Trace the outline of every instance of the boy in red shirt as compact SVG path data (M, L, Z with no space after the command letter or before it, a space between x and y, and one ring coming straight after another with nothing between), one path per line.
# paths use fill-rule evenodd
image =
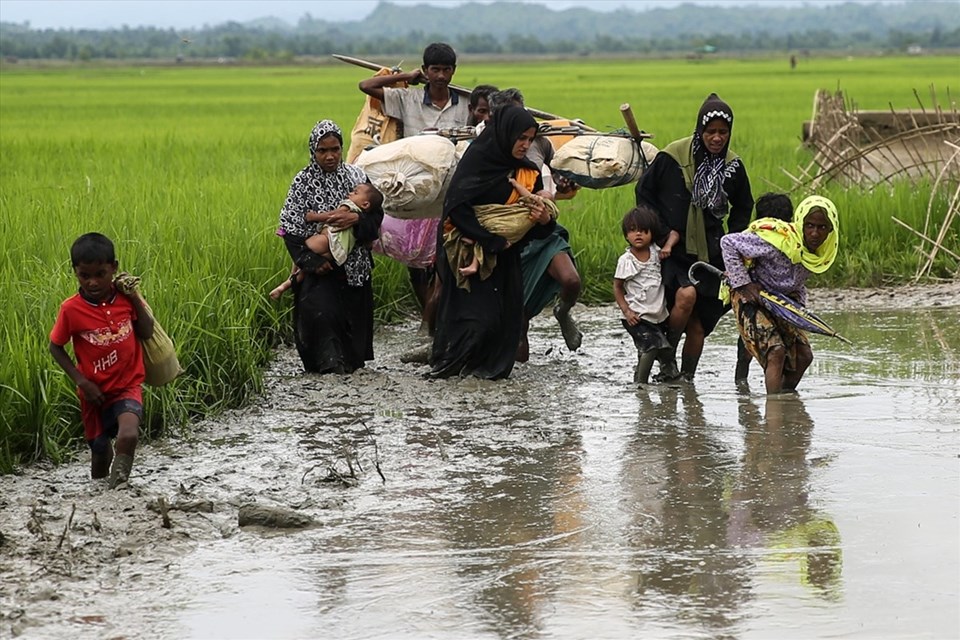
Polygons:
M131 470L142 414L142 389L145 373L140 341L153 336L153 320L139 295L127 296L118 291L113 282L118 267L113 243L100 233L88 233L79 237L71 247L72 266L79 283L79 292L63 302L50 336L50 350L54 359L77 385L86 440L91 449L91 477L95 479L109 476L110 488L127 481ZM63 346L72 341L76 365ZM116 437L116 460L110 441Z

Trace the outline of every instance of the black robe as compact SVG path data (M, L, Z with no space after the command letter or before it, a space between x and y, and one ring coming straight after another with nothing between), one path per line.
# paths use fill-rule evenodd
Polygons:
M670 155L660 152L635 187L636 204L647 204L658 212L664 235L655 241L662 246L670 229L679 231L680 239L673 249L671 256L660 264L668 308L672 309L677 289L691 284L687 275L690 266L697 261L697 256L687 253L685 238L688 212L691 200L680 165ZM750 221L753 207L753 199L748 176L742 162L738 162L724 183L724 188L729 197L730 211L726 219L726 230L723 221L712 216L705 216L706 233L711 265L724 269L719 246L720 237L727 232L739 232L746 228ZM697 300L694 313L700 318L705 334L709 335L727 309L717 296L721 281L702 269L696 276L702 281L697 286Z
M494 380L508 377L512 370L521 337L524 312L524 294L520 252L528 239L549 237L556 223L534 226L520 242L505 249L506 240L489 232L478 222L473 207L477 205L506 203L514 189L507 180L519 167L537 168L529 160L513 158L510 152L521 134L536 124L533 118L521 107L505 107L468 148L458 166L448 190L438 233L437 272L441 285L435 334L430 361L432 377L469 376ZM443 225L448 221L483 247L484 251L497 254L497 265L485 281L476 275L470 277L470 291L457 287L454 273L443 249ZM542 189L542 178L538 176L534 191Z
M348 284L346 269L333 263L334 269L319 275L313 270L325 260L304 246L305 238L288 234L283 239L294 262L303 270L304 277L301 282L294 281L293 289L294 299L293 316L295 344L305 370L316 373L349 373L364 366L366 360L373 360L374 300L372 282L368 278L360 287ZM372 268L372 257L366 247L358 245L353 251L359 252L358 259L367 260ZM368 226L376 221L367 221Z

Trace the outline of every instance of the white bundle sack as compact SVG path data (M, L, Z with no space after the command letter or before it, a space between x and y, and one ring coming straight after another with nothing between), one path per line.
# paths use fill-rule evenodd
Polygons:
M434 135L419 135L400 139L365 150L359 155L354 164L364 169L371 182L384 196L383 208L385 213L399 219L436 218L441 216L443 201L449 182L456 167L458 156L454 143L445 137Z
M558 149L550 166L553 173L558 174L583 187L599 189L624 185L638 180L643 172L659 151L657 147L645 141L641 142L643 157L641 157L641 148L634 139L628 137L607 135L588 135L576 136Z

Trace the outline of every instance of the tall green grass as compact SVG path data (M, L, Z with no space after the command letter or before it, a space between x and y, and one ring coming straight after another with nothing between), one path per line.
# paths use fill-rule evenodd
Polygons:
M355 85L368 71L339 64L314 67L239 68L141 67L77 67L46 70L0 66L0 228L4 250L0 258L0 437L0 472L8 472L25 459L69 457L81 431L73 387L47 353L48 336L60 302L76 290L67 252L75 236L97 230L114 239L121 268L142 276L144 293L176 345L187 374L165 389L147 389L147 435L182 426L192 418L244 403L262 388L261 371L275 345L289 337L289 299L273 304L264 295L289 270L288 257L273 230L291 178L307 161L307 138L314 121L330 117L349 133L363 100ZM745 160L756 193L790 187L784 172L810 160L799 144L802 121L809 118L815 90L841 87L864 109L915 107L914 88L925 98L930 84L942 94L957 80L955 61L947 58L806 59L791 73L784 60L562 62L497 64L462 61L454 82L520 87L532 107L580 119L599 129L622 128L618 105L630 102L642 128L655 134L658 146L690 133L701 101L712 90L731 103L736 115L732 144ZM866 193L827 188L843 216L843 250L838 265L818 280L824 284L868 285L905 279L921 264L914 236L889 220L892 214L919 229L925 214L930 191L905 186ZM588 191L561 205L561 222L570 229L588 303L609 302L613 266L623 247L618 220L633 204L632 185L615 189ZM404 267L378 255L375 276L378 322L388 322L416 310ZM945 261L934 275L948 277L957 266Z

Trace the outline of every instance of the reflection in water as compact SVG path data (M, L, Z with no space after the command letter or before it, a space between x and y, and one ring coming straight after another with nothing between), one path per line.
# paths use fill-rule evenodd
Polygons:
M722 441L719 426L708 423L695 388L686 385L681 389L638 390L640 407L636 433L625 454L623 482L632 502L632 521L628 542L636 549L637 579L636 609L646 618L669 615L689 625L692 621L712 634L736 634L752 613L746 602L759 599L767 576L787 576L829 602L841 597L841 565L840 534L830 518L809 504L809 450L814 423L797 395L766 397L764 416L749 397L740 400L740 423L745 438L741 461Z
M745 446L742 470L732 492L728 535L730 543L737 546L769 550L763 562L776 564L781 571L790 575L799 571L799 582L827 600L840 598L842 561L839 532L831 519L811 506L808 501L810 464L807 459L814 425L800 398L792 393L766 397L763 419L751 399L744 398L740 404L740 420L744 430Z
M960 375L960 331L955 330L960 323L960 306L955 307L900 311L873 311L827 315L825 319L842 334L854 336L854 345L846 346L832 340L821 339L814 347L816 375L833 374L842 378L861 377L865 374L876 378L918 380L947 384L955 386ZM841 354L849 357L836 357Z
M579 515L584 512L577 487L581 479L580 458L581 443L579 433L560 434L560 441L547 443L535 448L504 443L495 449L474 448L472 454L489 462L495 478L473 476L462 492L463 502L441 512L450 545L457 550L475 551L462 558L457 570L461 577L474 586L472 597L480 610L486 613L494 632L500 637L526 637L536 635L548 601L557 584L564 564L555 552L568 544L567 538L584 527Z
M734 457L712 433L713 426L707 423L699 397L692 386L684 385L681 389L661 388L657 404L646 389L639 390L640 411L636 437L631 444L630 461L634 468L654 466L662 471L662 477L640 479L635 472L626 477L635 485L629 490L642 504L658 500L656 517L638 512L631 538L643 563L637 577L636 607L671 611L678 618L696 622L714 632L729 631L740 616L739 607L748 595L747 560L726 546L727 519L724 496L735 462Z
M621 366L631 352L605 316L598 316L590 342L576 354L541 355L505 382L427 381L378 352L378 362L349 377L307 378L290 411L263 426L256 416L243 417L253 441L227 441L236 469L224 476L222 459L214 465L222 502L248 496L302 509L316 517L320 527L281 536L243 530L235 539L287 571L269 583L292 629L332 630L340 638L669 638L908 637L919 628L928 637L957 637L957 619L956 372L960 332L945 332L924 313L904 319L877 313L864 328L840 328L856 342L853 348L822 337L815 350L821 369L807 378L799 394L766 397L738 394L731 375L736 333L723 324L705 356L696 385L633 387ZM319 481L350 452L364 468L355 487ZM192 599L201 610L243 606L243 598ZM177 591L192 594L210 583L206 569ZM879 530L898 563L872 545ZM379 454L386 482L374 470ZM308 580L289 579L300 571Z

